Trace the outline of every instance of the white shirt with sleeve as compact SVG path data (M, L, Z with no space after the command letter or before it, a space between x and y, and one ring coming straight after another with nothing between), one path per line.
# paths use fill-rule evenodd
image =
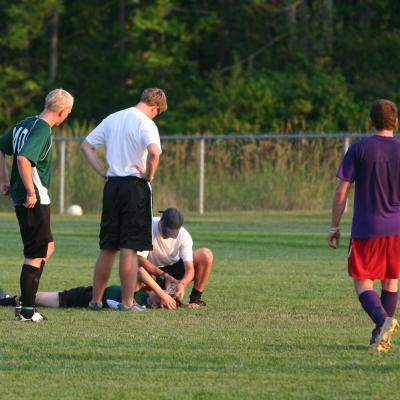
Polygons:
M193 241L188 231L183 227L180 228L177 238L172 238L164 239L159 228L160 217L153 217L153 251L146 251L138 252L137 254L147 259L157 267L161 267L171 265L177 262L181 259L185 262L193 261Z
M107 176L112 177L119 176L117 177L133 176L142 177L136 166L146 169L147 150L147 146L154 143L161 149L160 139L158 129L153 120L148 117L141 111L134 107L132 107L112 114L108 116L86 137L86 141L97 149L106 144L106 156L109 168L108 167Z

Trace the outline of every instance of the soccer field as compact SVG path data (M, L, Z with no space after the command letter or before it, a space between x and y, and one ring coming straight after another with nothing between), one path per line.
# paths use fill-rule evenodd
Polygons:
M345 234L339 250L333 251L326 246L326 233L330 220L329 213L284 212L206 214L202 217L188 214L185 225L192 234L196 247L210 246L215 256L214 270L204 296L208 306L197 310L181 309L176 311L158 310L141 313L124 313L113 311L94 312L83 309L40 309L49 319L38 324L16 322L11 308L0 308L0 398L9 399L308 399L391 399L400 388L399 375L400 335L395 337L392 351L384 355L367 349L372 324L360 308L347 273L345 262L349 228L349 215L344 219L343 230ZM87 216L77 219L53 216L53 231L56 242L56 252L47 265L41 281L41 290L57 290L91 284L93 266L97 251L99 216ZM17 224L12 214L0 214L0 286L12 293L17 293L22 251ZM112 283L119 283L116 265L112 277Z

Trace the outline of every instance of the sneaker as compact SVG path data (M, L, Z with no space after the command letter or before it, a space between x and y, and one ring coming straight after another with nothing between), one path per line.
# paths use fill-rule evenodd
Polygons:
M380 328L379 334L378 334L376 339L376 343L373 347L380 352L386 352L390 350L391 346L391 339L395 331L398 329L399 325L397 319L388 317L386 318L384 323Z
M14 306L14 308L17 304L17 296L14 296L12 297L8 295L5 298L1 299L0 300L0 306Z
M47 319L46 317L38 312L35 311L31 318L25 318L21 313L18 317L20 322L39 322Z
M0 306L16 306L17 301L17 296L11 296L5 293L5 292L1 287L0 290Z
M103 306L102 302L94 302L90 301L88 305L88 307L90 310L97 311L101 311L103 307Z
M371 333L371 338L369 344L370 347L375 347L377 344L377 340L380 332L380 328L376 326L375 327Z
M135 303L131 306L129 307L122 303L119 303L118 306L118 310L121 311L131 311L135 312L139 311L143 311L146 309L139 305L140 304Z
M199 299L192 301L190 301L190 304L196 304L200 306L206 306L206 302L200 298Z

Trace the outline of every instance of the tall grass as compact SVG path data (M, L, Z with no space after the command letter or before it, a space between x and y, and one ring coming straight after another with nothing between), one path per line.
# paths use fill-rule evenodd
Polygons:
M266 209L287 210L295 209L314 210L325 209L330 206L333 192L337 181L335 177L336 170L343 155L343 139L322 139L280 140L228 140L206 141L205 152L205 209L210 211L225 210L262 210ZM189 211L198 209L198 182L199 142L186 140L164 140L162 144L163 150L158 171L153 185L155 209L175 205ZM68 141L66 147L65 206L76 203L81 205L86 212L98 212L101 208L102 189L104 182L90 167L79 149L80 141ZM60 180L59 159L60 142L56 142L53 148L53 174L52 189L54 207L58 209ZM83 135L90 131L90 126L62 127L58 136L70 137L77 133ZM0 209L9 209L9 203L3 198L0 203Z

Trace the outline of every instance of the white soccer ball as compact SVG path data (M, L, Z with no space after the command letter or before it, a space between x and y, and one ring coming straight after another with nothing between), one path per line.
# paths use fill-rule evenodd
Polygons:
M68 215L75 216L81 216L83 215L83 211L81 207L78 205L75 204L68 207L67 212Z

